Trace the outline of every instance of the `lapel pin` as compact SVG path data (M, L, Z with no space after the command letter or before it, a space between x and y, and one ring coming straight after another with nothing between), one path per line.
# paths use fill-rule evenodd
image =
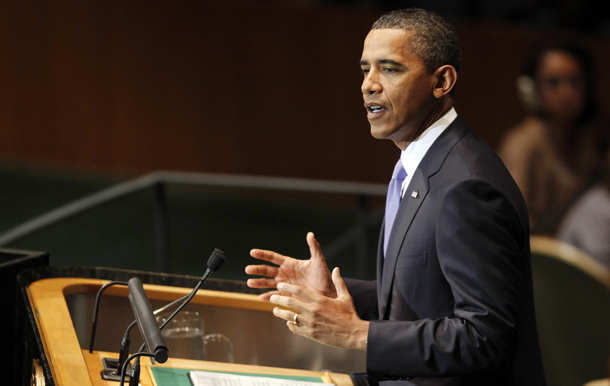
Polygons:
M412 199L413 198L417 198L419 194L417 191L413 191L411 194Z

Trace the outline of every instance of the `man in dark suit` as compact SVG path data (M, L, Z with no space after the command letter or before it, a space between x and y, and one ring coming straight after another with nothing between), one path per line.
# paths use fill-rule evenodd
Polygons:
M332 346L366 350L369 382L398 380L404 385L544 385L534 314L529 245L528 215L520 191L497 155L469 129L453 108L454 89L461 63L461 51L455 30L440 17L428 11L412 9L389 12L376 22L365 40L361 63L364 78L362 91L372 135L376 138L393 140L402 152L389 187L384 224L379 243L377 281L342 280L337 268L330 274L318 243L311 233L306 236L311 252L310 260L298 260L269 251L253 250L251 256L277 265L247 266L246 273L268 277L248 280L250 287L278 289L260 297L296 311L278 307L273 314L288 321L288 326L293 332Z

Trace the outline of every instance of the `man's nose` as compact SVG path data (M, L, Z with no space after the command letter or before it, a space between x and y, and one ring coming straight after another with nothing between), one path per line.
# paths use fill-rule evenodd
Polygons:
M361 90L363 94L370 94L379 93L382 91L382 87L377 77L376 73L371 70L365 77L361 86Z

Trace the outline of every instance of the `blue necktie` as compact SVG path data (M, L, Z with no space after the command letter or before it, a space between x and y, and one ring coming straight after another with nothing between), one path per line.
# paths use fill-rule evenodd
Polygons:
M403 182L407 175L407 174L403 167L401 159L399 159L395 167L388 189L386 200L385 222L384 235L384 259L387 249L388 241L401 199L401 190Z

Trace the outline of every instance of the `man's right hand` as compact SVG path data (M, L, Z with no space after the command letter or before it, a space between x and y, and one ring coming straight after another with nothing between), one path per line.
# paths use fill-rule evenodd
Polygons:
M301 286L328 297L336 298L337 294L327 265L319 244L316 240L313 233L309 232L307 235L307 242L310 248L311 256L309 260L299 260L270 251L254 249L250 252L251 256L257 259L266 261L277 265L278 267L266 265L250 265L246 267L245 272L250 275L266 276L266 278L249 279L246 284L252 288L277 288L277 285L282 282ZM271 295L279 293L276 289L260 295L261 300L268 301Z

